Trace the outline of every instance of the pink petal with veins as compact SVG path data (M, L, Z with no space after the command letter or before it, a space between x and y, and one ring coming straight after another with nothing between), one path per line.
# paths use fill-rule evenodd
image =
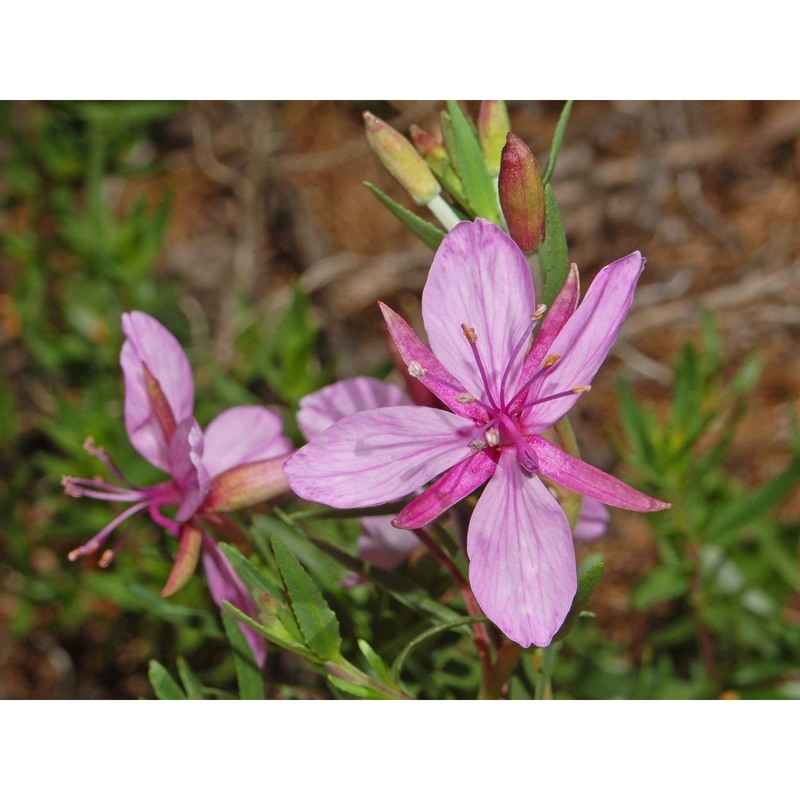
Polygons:
M234 467L258 461L265 461L287 453L292 449L292 441L282 435L283 424L280 415L264 407L254 405L233 407L219 414L207 427L204 434L205 444L203 462L212 478Z
M529 265L520 249L507 234L487 221L478 218L473 222L461 222L445 237L434 258L422 296L422 314L432 352L451 373L476 397L485 397L484 384L471 349L461 329L462 323L476 330L478 351L482 359L494 400L498 402L500 385L510 355L530 324L535 307L534 289ZM509 375L509 385L514 387L522 362L521 354Z
M467 545L470 562L469 574L471 587L482 610L508 637L523 647L548 646L569 612L577 587L576 563L570 528L564 512L550 492L538 478L521 471L512 450L504 450L495 473L478 502L469 525Z
M155 319L142 312L134 311L122 315L122 328L126 338L121 351L120 360L125 380L125 422L130 441L140 454L157 467L169 472L168 443L154 413L143 370L145 364L160 386L174 417L176 424L192 414L194 395L193 377L186 355L175 337Z
M359 412L337 422L295 453L283 467L292 490L302 498L340 508L353 508L373 506L403 498L470 454L468 446L476 431L474 424L443 410L411 406L378 409Z

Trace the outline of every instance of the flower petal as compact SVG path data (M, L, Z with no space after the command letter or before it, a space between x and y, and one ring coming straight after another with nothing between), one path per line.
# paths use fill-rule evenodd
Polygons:
M145 377L144 365L157 382L177 424L193 413L194 387L191 370L185 354L175 337L154 318L142 312L134 311L122 315L122 329L126 339L121 351L120 359L125 381L125 421L129 439L138 452L154 465L164 470L169 471L168 442L155 413Z
M205 448L202 461L212 478L234 467L258 461L268 460L290 452L292 448L291 440L282 435L283 425L281 416L263 406L252 405L233 407L219 414L207 427L204 434Z
M188 417L179 424L171 441L169 451L169 471L181 494L181 498L176 518L180 522L186 521L195 513L202 503L209 490L210 482L208 473L203 463L203 433L193 417Z
M504 449L496 471L475 508L469 527L467 544L470 563L470 584L477 600L486 615L511 639L524 647L535 645L545 648L560 628L571 606L577 587L576 563L570 528L564 512L550 492L535 475L531 476L519 468L514 450Z
M610 513L606 506L590 497L585 497L582 502L580 513L572 536L577 540L586 541L594 540L605 534L610 520Z
M420 540L413 532L399 529L393 526L391 516L382 515L373 517L365 517L360 520L364 532L358 540L358 557L367 562L383 569L390 570L396 567L415 550L420 546Z
M638 491L608 474L568 454L539 436L533 436L530 441L539 462L538 471L563 486L585 496L614 507L643 512L648 512L669 509L671 505Z
M533 382L528 394L528 399L548 397L563 392L568 392L575 387L589 385L614 344L633 302L635 288L646 261L638 251L603 268L592 283L582 303L565 324L551 344L550 355L560 355L560 360ZM567 396L530 407L524 418L529 430L537 432L550 427L568 412L577 401L580 395L571 393Z
M304 437L308 440L321 433L337 421L360 411L387 407L412 405L411 401L402 389L388 382L368 377L358 377L339 381L302 398L297 416L297 423Z
M475 424L442 410L410 406L363 411L340 420L294 454L283 467L292 490L301 497L338 508L355 508L379 505L406 496L470 454L468 446L475 433Z
M541 369L543 359L550 353L551 345L558 334L575 311L577 306L579 295L579 275L577 266L573 262L564 285L551 306L536 333L532 346L525 358L517 386L522 388ZM528 393L524 392L512 405L510 409L511 414L515 413L523 402Z
M494 400L498 401L500 384L512 352L530 324L535 307L534 289L529 266L520 249L507 234L487 221L478 219L474 222L460 222L443 240L434 258L422 297L422 313L431 349L444 366L477 398L486 398L484 384L472 351L461 328L462 323L474 329L477 337L477 348L484 365ZM510 372L508 385L514 386L522 361L521 356Z
M469 399L470 394L460 382L451 374L422 342L405 320L383 303L378 303L388 326L388 331L404 363L419 376L418 381L433 393L455 413L480 423L488 422L488 416L484 408L473 402L459 402L459 396L462 400Z
M498 448L491 448L474 454L457 464L407 505L403 509L394 520L394 525L400 528L413 529L423 527L480 486L495 472L499 455Z
M203 543L202 556L204 569L207 577L210 592L215 603L222 609L222 601L226 600L253 619L258 619L258 611L250 594L213 538L207 533L203 531ZM238 623L254 654L259 667L263 667L266 659L266 647L263 638L242 623Z

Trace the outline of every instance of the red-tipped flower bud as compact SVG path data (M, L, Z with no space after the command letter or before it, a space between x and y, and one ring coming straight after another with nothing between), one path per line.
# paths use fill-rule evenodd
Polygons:
M498 175L501 163L501 154L511 127L506 105L503 101L482 101L479 111L477 123L479 138L485 161L489 174L493 177Z
M545 230L545 215L544 192L541 180L541 171L537 160L526 144L514 134L509 131L506 143L502 150L498 187L500 203L511 236L525 253L531 253L538 249L544 238Z
M364 117L366 134L370 145L383 165L411 196L418 205L426 205L441 192L441 188L425 161L405 137L385 122L369 112L365 112Z

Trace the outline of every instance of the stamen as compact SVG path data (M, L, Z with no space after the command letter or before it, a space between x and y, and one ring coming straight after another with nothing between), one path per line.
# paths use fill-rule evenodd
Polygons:
M548 368L554 365L561 358L561 354L553 354L548 356L543 360L542 365L542 369Z
M147 494L143 491L129 491L121 487L99 480L93 480L64 476L61 481L67 495L74 497L86 497L114 502L135 502L143 499Z
M475 329L468 326L462 322L461 327L468 342L479 370L488 399L491 406L490 412L494 412L498 409L490 388L489 382L477 345L478 338Z
M480 452L487 447L487 443L483 440L476 440L469 443L469 448L474 452Z
M540 305L531 315L531 322L527 325L525 330L513 349L508 361L501 380L500 393L500 404L501 408L505 408L505 390L507 381L512 367L517 356L524 346L528 344L534 328L546 309L546 306ZM541 313L538 312L541 308Z
M468 393L458 393L455 398L458 403L467 405L475 402L474 396Z
M530 443L523 438L517 426L507 414L502 414L499 418L500 423L513 442L517 453L517 457L520 464L526 471L532 473L538 470L538 459L534 450Z
M523 409L547 402L576 394L582 394L590 391L591 385L575 386L572 389L546 397L537 399L524 404L521 408Z
M410 360L407 365L409 374L415 378L422 378L427 374L427 370L422 367L416 360Z
M91 455L101 461L114 476L128 486L132 488L137 488L127 480L111 457L105 449L96 445L91 435L84 443L84 449Z
M514 397L507 407L513 407L523 396L535 379L540 376L543 371L551 367L561 359L561 354L553 354L546 357L543 361L541 365L518 390Z
M501 440L499 431L496 427L492 427L486 431L485 438L487 445L492 447L499 446Z
M127 509L115 518L97 534L84 545L71 551L68 555L69 561L74 561L83 556L96 551L119 525L127 519L142 510L147 506L147 502L140 502Z
M180 530L180 526L160 513L160 509L154 505L149 506L149 512L152 519L160 526L169 532L178 537Z

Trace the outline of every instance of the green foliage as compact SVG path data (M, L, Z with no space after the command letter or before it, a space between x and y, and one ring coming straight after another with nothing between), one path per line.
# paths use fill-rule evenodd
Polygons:
M726 384L724 358L714 325L707 318L702 346L688 340L675 364L673 400L666 416L636 400L629 384L620 380L618 393L625 443L620 447L644 491L672 502L675 508L663 514L648 515L661 561L633 590L631 601L634 608L654 615L650 637L653 662L662 671L668 663L675 674L700 674L704 680L694 688L706 697L731 690L759 694L796 681L800 639L783 610L800 583L797 561L798 527L779 523L774 514L800 479L800 447L783 470L759 486L745 485L727 471L726 456L759 375L758 357L747 360ZM755 672L745 665L760 663L764 668Z
M433 250L437 249L445 234L441 229L420 217L395 201L372 183L364 182L364 184L378 199L388 209L425 244Z
M545 188L545 238L538 251L538 255L542 270L544 280L543 303L550 306L564 284L569 271L569 260L566 235L557 202L552 187L548 184Z

